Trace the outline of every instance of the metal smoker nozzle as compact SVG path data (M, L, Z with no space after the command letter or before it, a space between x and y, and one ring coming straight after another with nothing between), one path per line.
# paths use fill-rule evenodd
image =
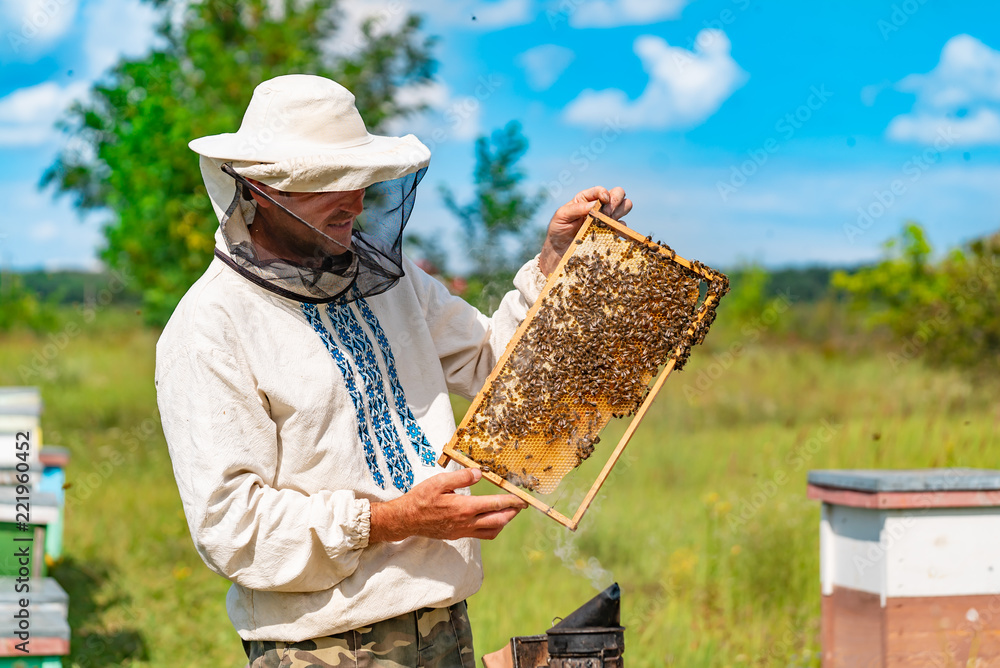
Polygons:
M594 665L603 668L623 668L624 629L620 624L620 589L617 582L593 598L547 631L548 668L589 668Z
M545 635L512 637L508 647L483 657L484 665L488 668L623 668L624 638L624 628L620 624L620 606L621 590L616 582L548 630Z
M620 602L621 592L618 584L614 583L561 621L550 629L548 633L555 631L586 628L604 628L620 626Z

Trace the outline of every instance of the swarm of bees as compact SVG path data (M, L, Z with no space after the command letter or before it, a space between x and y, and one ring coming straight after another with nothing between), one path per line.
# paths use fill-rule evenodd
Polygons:
M634 414L648 394L651 379L668 360L675 359L675 370L684 366L693 345L702 342L714 317L714 305L728 290L728 279L696 262L693 270L676 261L674 250L647 237L644 243L624 238L599 220L593 220L587 234L576 241L576 246L492 383L481 394L475 411L456 434L453 445L484 467L521 488L545 494L554 490L563 476L589 457L600 440L599 434L611 419ZM707 283L706 294L715 294L718 299L702 302L701 283ZM705 282L703 275L714 276L715 280Z

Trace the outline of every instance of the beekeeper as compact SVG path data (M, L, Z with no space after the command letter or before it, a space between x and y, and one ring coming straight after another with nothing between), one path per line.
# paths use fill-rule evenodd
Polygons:
M189 144L199 155L205 186L220 223L213 262L182 299L159 340L156 353L156 383L160 413L186 518L197 550L209 568L232 581L226 606L253 666L320 665L470 666L475 665L465 601L482 583L479 538L492 539L526 505L514 495L470 496L467 488L480 479L479 471L437 467L436 458L456 427L448 393L474 397L596 200L608 203L619 218L632 207L621 189L590 188L556 211L540 254L521 269L492 319L481 314L401 255L401 236L431 154L412 134L401 138L369 135L349 90L320 76L289 74L257 86L238 132L199 138Z

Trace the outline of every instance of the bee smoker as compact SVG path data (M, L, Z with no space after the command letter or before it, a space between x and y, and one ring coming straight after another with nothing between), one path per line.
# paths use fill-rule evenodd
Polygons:
M616 582L547 631L548 668L623 668L624 628L620 624L620 588Z
M483 658L488 668L623 668L624 638L624 628L620 624L620 586L615 583L562 620L543 635L515 637L511 639L509 647Z

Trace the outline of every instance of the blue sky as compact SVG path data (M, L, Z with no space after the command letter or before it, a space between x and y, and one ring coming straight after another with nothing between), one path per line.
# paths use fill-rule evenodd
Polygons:
M981 2L851 0L807 3L755 0L483 0L355 2L344 2L345 28L336 48L349 49L358 19L369 12L389 26L416 8L427 16L427 31L440 37L438 80L430 87L404 93L434 104L436 112L394 124L393 132L414 132L432 148L434 157L411 221L412 229L454 239L455 223L441 205L436 185L447 182L461 193L470 192L474 138L518 119L531 143L525 162L530 182L550 194L539 221L579 190L594 184L623 186L636 204L629 224L672 245L680 254L724 267L751 260L768 265L859 262L879 257L880 245L910 218L923 224L939 249L956 244L1000 227L1000 4ZM119 55L139 55L152 44L153 11L135 0L0 0L0 193L7 205L0 215L0 262L5 267L95 267L102 214L81 220L66 202L36 189L38 179L64 140L51 127L61 108L84 91Z

